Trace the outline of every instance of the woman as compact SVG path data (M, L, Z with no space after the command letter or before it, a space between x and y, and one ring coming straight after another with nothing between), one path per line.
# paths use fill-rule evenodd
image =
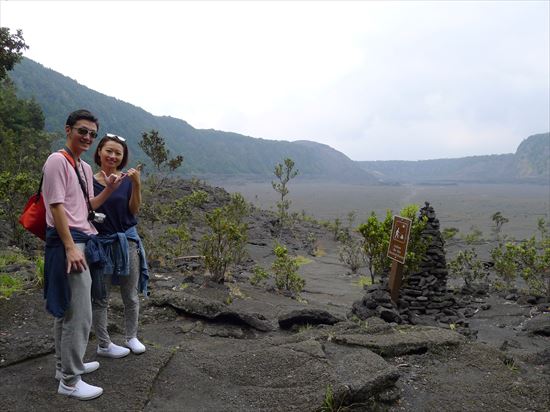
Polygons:
M124 138L111 134L106 134L100 141L94 155L94 161L101 169L94 177L94 191L95 197L105 189L104 173L108 176L112 174L124 177L122 183L103 205L95 211L107 215L102 223L94 223L99 233L98 238L103 245L110 264L106 266L103 276L99 283L100 293L97 293L97 284L92 295L93 325L99 344L97 350L98 355L113 358L120 358L129 354L130 350L136 354L144 353L146 348L137 338L139 307L138 292L146 293L148 276L144 250L136 228L137 221L136 217L141 203L141 187L139 167L130 169L125 173L121 172L128 162L129 151ZM125 337L124 347L111 342L107 329L107 310L111 283L119 284L124 307Z

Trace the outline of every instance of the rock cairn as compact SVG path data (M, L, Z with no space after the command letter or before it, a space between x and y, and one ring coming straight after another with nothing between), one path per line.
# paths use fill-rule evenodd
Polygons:
M447 270L443 238L440 231L440 225L433 208L429 203L425 201L425 205L420 211L420 216L427 218L426 226L422 233L422 238L428 240L428 248L417 270L406 278L400 290L400 296L396 306L391 300L387 280L380 284L365 286L366 293L361 300L354 302L350 315L365 319L374 316L380 317L388 322L405 323L451 324L468 325L464 318L473 315L473 309L466 306L456 300L451 291L447 289Z

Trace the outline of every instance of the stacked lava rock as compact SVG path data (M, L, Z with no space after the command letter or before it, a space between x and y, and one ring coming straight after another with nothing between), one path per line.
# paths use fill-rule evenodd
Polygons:
M440 225L433 208L429 203L425 201L425 205L420 211L420 215L427 218L426 226L421 236L429 242L426 254L423 258L417 271L408 276L400 292L400 303L403 318L410 321L414 319L415 315L428 315L432 316L441 323L458 323L463 317L459 311L455 299L447 289L447 278L448 274L445 255L444 242L440 230Z
M452 293L447 290L447 271L443 239L440 230L439 221L432 206L427 201L419 214L427 218L426 226L421 236L428 241L428 248L416 272L409 274L400 290L400 297L397 305L392 303L386 281L379 285L373 285L366 287L366 293L360 301L354 302L350 315L365 319L372 316L377 316L389 322L406 323L411 323L415 324L421 321L431 323L453 323L464 324L464 314L458 310L464 306L458 305Z

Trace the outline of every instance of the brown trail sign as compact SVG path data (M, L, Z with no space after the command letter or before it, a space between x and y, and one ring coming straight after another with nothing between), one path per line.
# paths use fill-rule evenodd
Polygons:
M390 292L393 302L396 303L399 295L399 290L401 285L402 279L403 266L405 262L412 220L398 216L394 216L392 226L390 241L387 254L388 257L393 260L389 281Z

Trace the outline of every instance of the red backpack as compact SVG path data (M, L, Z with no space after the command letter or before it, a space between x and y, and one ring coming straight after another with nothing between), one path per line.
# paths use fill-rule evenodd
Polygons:
M46 233L46 208L41 191L42 190L43 174L42 175L37 193L32 195L27 202L21 215L18 220L23 227L41 239L45 241ZM59 152L63 154L72 166L75 167L75 162L72 156L68 154L65 150L59 150Z

